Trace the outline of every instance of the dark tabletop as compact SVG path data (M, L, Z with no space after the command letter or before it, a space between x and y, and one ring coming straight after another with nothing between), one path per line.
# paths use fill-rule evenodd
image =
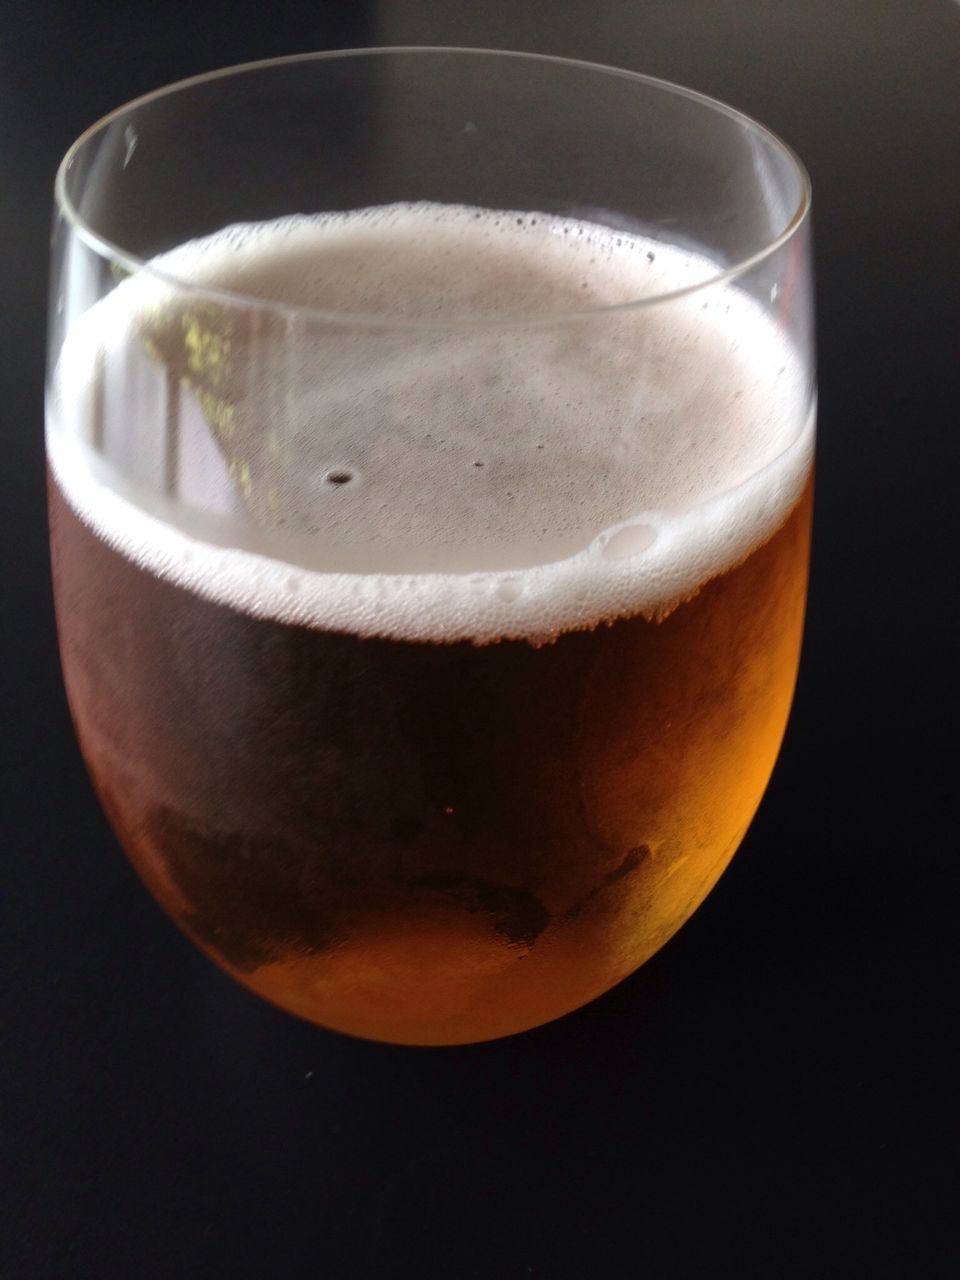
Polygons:
M955 1002L947 970L957 915L956 611L960 325L960 7L951 0L323 0L211 0L180 4L4 0L0 8L0 157L2 613L0 973L0 1275L7 1277L628 1277L942 1276L956 1266L956 1060L947 1049ZM803 157L813 175L822 410L813 581L805 653L792 725L768 795L737 859L696 917L643 970L591 1007L523 1037L460 1050L408 1050L348 1040L301 1023L255 1000L212 967L168 922L134 877L102 818L74 744L59 677L46 557L41 394L50 191L57 159L75 135L106 110L160 84L235 61L320 48L407 42L514 47L610 62L676 80L727 100L777 129Z

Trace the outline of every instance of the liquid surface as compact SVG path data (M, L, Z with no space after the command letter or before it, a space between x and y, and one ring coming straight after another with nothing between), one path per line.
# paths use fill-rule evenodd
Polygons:
M258 616L363 634L482 642L514 636L540 641L617 616L665 613L770 535L799 496L809 468L812 428L801 362L757 304L731 284L631 309L632 299L681 289L704 274L703 259L651 240L571 220L416 204L235 228L172 251L153 265L198 287L283 302L283 309L253 311L215 293L188 295L145 273L125 282L77 322L65 346L51 404L50 461L74 508L123 554L173 582ZM384 322L328 320L333 315L377 314ZM576 319L578 309L621 308Z

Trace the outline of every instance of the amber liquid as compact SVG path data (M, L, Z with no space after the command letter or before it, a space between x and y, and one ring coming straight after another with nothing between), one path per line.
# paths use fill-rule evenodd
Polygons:
M563 635L553 644L415 643L333 634L251 618L154 577L109 547L77 517L52 480L50 488L56 592L64 672L80 742L107 813L140 875L173 918L216 962L258 994L309 1020L359 1036L415 1044L463 1043L501 1036L543 1023L592 999L642 964L694 912L734 853L762 796L784 732L797 670L807 580L811 487L771 538L660 621L631 618Z

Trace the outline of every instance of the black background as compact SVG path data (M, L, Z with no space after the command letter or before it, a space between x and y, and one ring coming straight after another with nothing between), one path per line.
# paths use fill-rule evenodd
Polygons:
M0 946L0 1274L6 1277L461 1277L944 1276L956 1266L956 1061L946 1045L954 1006L947 968L957 904L955 705L960 233L960 5L945 0L417 0L160 3L0 3L0 372L2 659ZM779 131L805 159L814 180L822 412L813 583L802 676L789 736L764 806L731 869L692 922L641 971L599 1002L560 1022L509 1041L448 1051L407 1050L342 1039L284 1016L233 985L185 942L138 884L101 817L73 742L58 673L45 546L41 396L50 192L57 159L73 138L105 110L165 82L232 62L314 49L392 43L449 43L522 48L614 63L684 82L752 113Z

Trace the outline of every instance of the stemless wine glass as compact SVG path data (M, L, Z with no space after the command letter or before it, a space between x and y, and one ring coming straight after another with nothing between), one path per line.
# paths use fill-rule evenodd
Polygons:
M693 913L733 854L765 789L787 719L799 655L808 561L813 421L807 177L786 147L757 123L703 96L638 75L555 58L454 49L385 49L296 57L224 70L153 93L104 118L75 143L58 174L48 400L52 545L63 668L78 737L105 810L144 883L197 946L250 989L309 1020L362 1037L421 1044L472 1042L527 1029L590 1001L640 965Z

